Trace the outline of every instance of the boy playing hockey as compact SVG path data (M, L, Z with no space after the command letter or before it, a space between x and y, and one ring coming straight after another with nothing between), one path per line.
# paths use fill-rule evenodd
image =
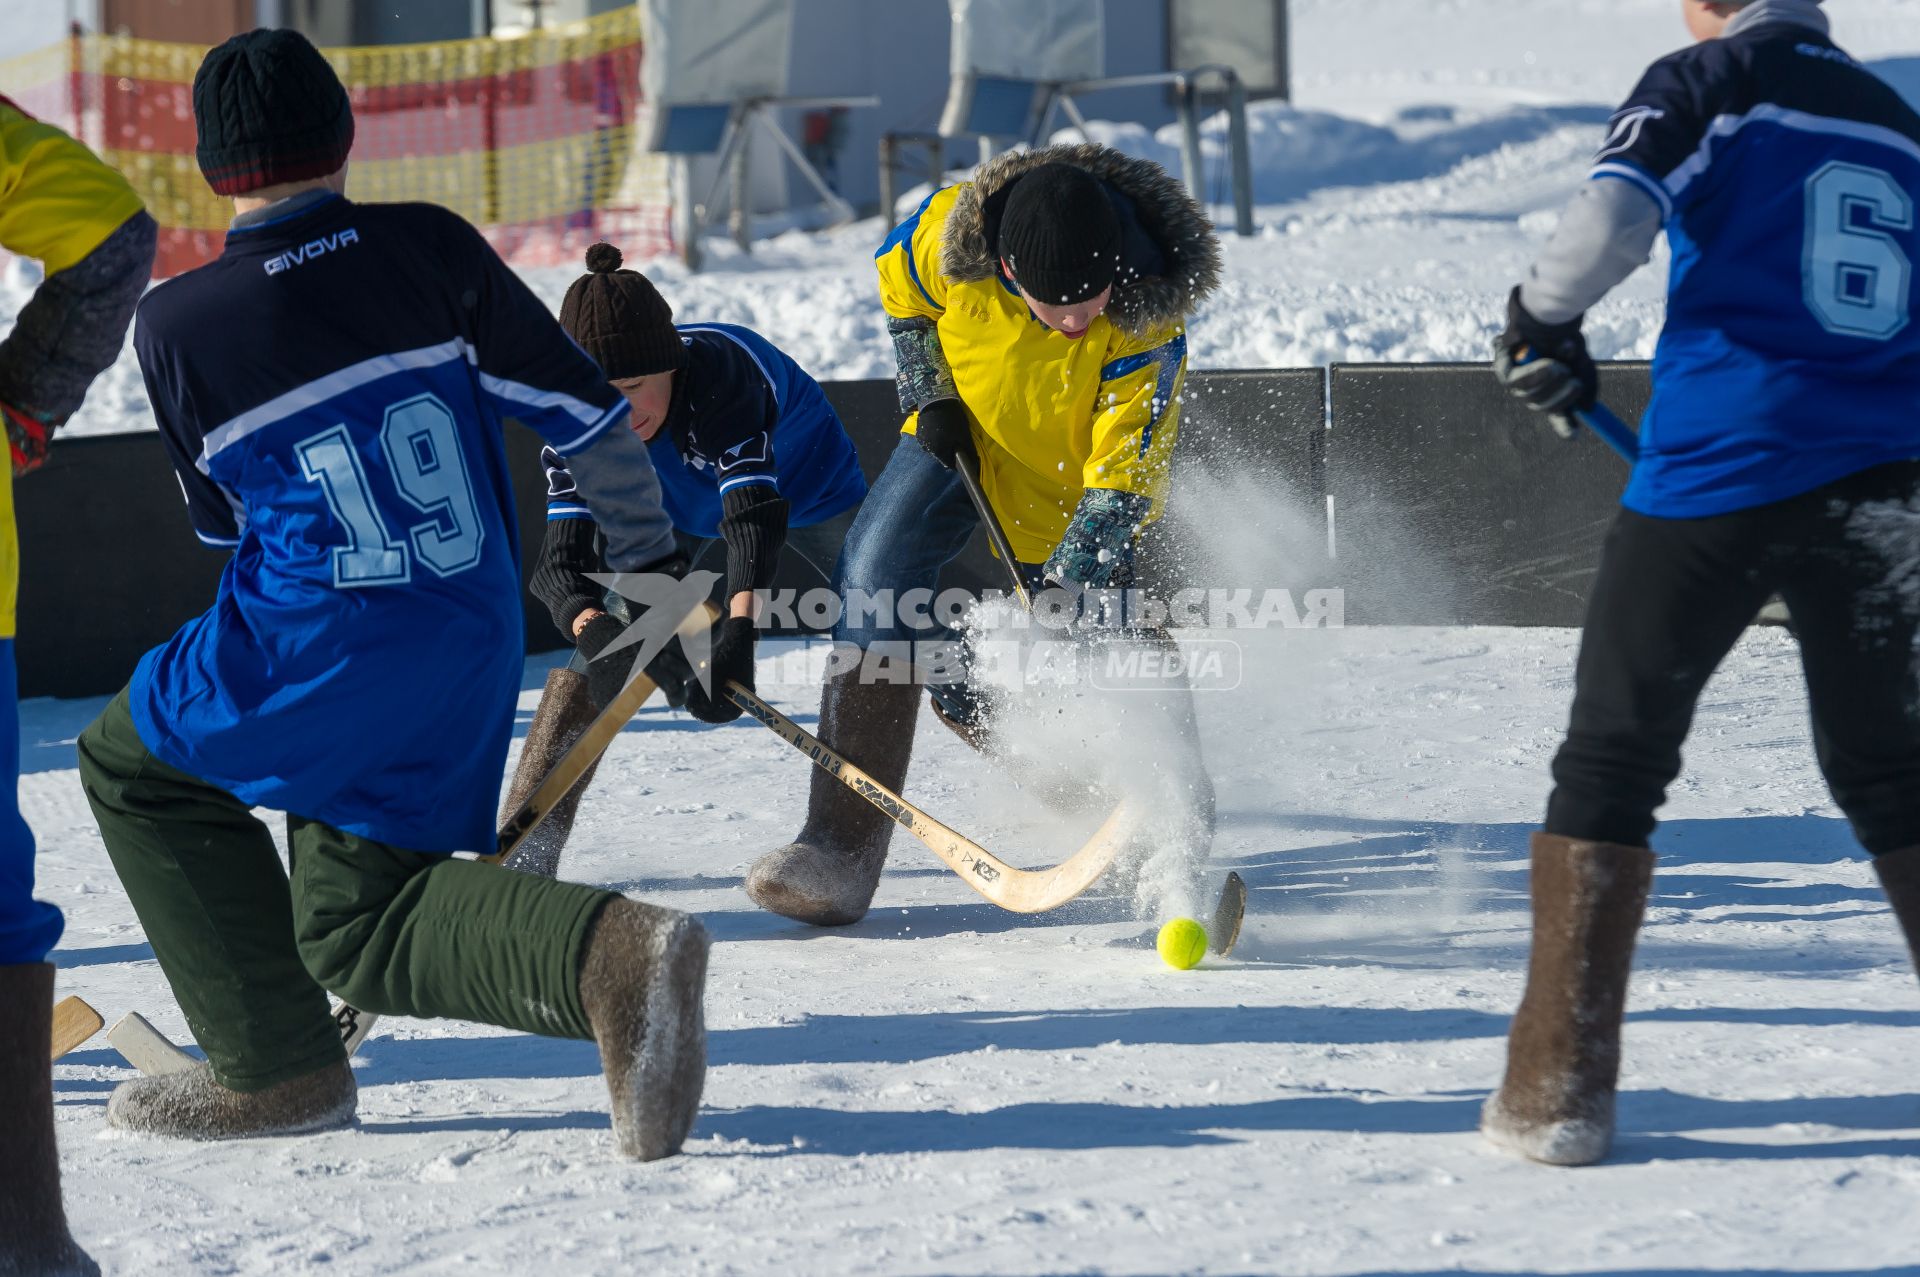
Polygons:
M712 654L713 682L732 678L752 687L754 637L753 591L771 588L783 548L793 548L827 580L866 487L854 447L816 382L791 359L756 332L730 324L673 325L671 308L646 276L621 268L621 253L611 244L598 244L585 255L589 272L571 285L559 313L562 325L633 407L632 429L647 443L680 549L695 569L716 549L724 548L727 612ZM550 673L503 809L503 819L519 807L627 678L635 649L604 651L628 628L628 602L590 578L608 570L596 513L581 503L566 458L548 446L549 523L531 589L578 648L571 664ZM513 866L554 876L590 771L529 835ZM710 722L738 717L738 707L697 687L664 689Z
M984 489L1027 582L1080 591L1127 588L1133 583L1135 540L1164 495L1177 429L1186 350L1184 320L1216 285L1219 252L1207 219L1184 189L1157 166L1093 144L1008 154L981 166L971 181L935 192L876 252L882 300L895 344L906 431L850 531L838 573L842 598L886 596L897 604L887 617L845 606L834 636L841 653L874 653L950 636L911 624L897 602L912 591L935 589L941 569L963 550L979 521L953 464L960 450L976 456ZM746 890L763 908L816 925L845 925L865 916L884 865L892 821L837 780L816 770L805 823L795 841L760 858L749 871ZM817 734L827 745L896 791L905 780L921 692L914 682L875 677L863 659L828 673ZM963 682L934 688L937 713L974 740L982 729L980 698ZM1211 825L1211 789L1189 730L1178 783L1208 833Z
M1611 531L1591 598L1568 733L1557 757L1544 829L1532 837L1533 946L1525 996L1512 1024L1505 1082L1486 1107L1481 1128L1494 1143L1550 1164L1598 1161L1611 1143L1625 989L1655 863L1648 841L1703 685L1773 592L1785 598L1798 628L1819 761L1836 800L1869 853L1910 944L1920 940L1920 717L1916 717L1915 608L1872 524L1920 520L1920 326L1912 322L1911 265L1920 252L1920 117L1830 40L1817 0L1682 0L1688 28L1700 43L1654 64L1613 122L1593 172L1509 306L1509 324L1496 349L1496 371L1514 394L1547 413L1568 414L1596 403L1596 375L1579 330L1583 313L1643 262L1663 227L1673 252L1668 307L1634 473Z
M0 1060L0 1273L62 1274L99 1272L69 1236L62 1204L48 1060L54 967L46 961L64 926L59 909L33 899L35 841L17 807L19 734L13 646L18 557L11 491L12 479L44 461L50 434L78 409L90 384L116 358L152 265L157 228L124 178L80 144L0 99L0 247L41 262L47 273L0 346L0 420L4 421L13 464L0 473L0 779Z
M284 1134L350 1123L356 1089L325 991L375 1013L458 1018L599 1043L620 1149L643 1160L676 1152L693 1121L704 1075L702 1003L708 940L697 920L606 892L495 869L450 854L492 845L491 805L505 757L523 661L517 554L500 419L510 414L570 453L588 505L621 488L640 514L620 524L615 556L629 565L668 561L674 553L642 446L625 424L629 408L469 224L435 205L357 205L340 195L354 128L347 94L325 59L296 32L254 30L210 51L192 86L201 170L239 213L220 259L155 289L138 310L135 346L200 539L233 551L212 608L142 660L129 685L79 740L81 776L111 858L208 1063L190 1072L126 1082L109 1099L108 1122L121 1129L196 1138ZM287 872L252 806L289 812Z

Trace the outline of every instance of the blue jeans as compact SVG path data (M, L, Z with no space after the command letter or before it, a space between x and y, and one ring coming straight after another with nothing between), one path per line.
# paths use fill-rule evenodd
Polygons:
M868 652L880 645L906 653L918 644L923 655L934 645L953 650L959 636L930 607L905 605L913 592L923 592L930 605L943 569L964 551L980 520L957 473L933 458L913 436L902 435L880 476L871 487L841 551L834 578L843 608L832 634L835 642ZM948 716L964 723L976 720L980 705L962 677L929 675L930 690ZM1014 564L1029 589L1037 589L1044 565ZM861 605L860 595L884 600L877 609Z
M858 615L847 604L853 592L890 592L896 601L912 590L935 591L941 571L964 551L980 520L957 474L929 455L914 436L902 435L880 476L875 480L845 541L835 572L835 584L842 598L844 611L832 634L835 641L867 649L880 642L942 641L953 637L953 630L930 617L923 625L909 621L899 608L888 608L886 616ZM1029 590L1037 587L1043 572L1043 564L1015 564Z
M33 899L35 845L32 834L19 811L18 796L20 736L13 640L0 640L0 782L5 788L0 800L0 966L42 962L60 937L64 921L58 908Z

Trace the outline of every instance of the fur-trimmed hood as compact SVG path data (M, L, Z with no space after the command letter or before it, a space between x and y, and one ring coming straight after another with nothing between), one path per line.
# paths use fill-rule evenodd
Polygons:
M1123 230L1144 235L1158 251L1159 261L1132 282L1117 283L1106 314L1117 327L1136 336L1183 320L1213 292L1219 281L1221 257L1210 221L1182 184L1157 165L1093 142L1002 154L979 166L947 215L941 248L942 273L952 282L972 282L995 277L999 260L993 241L1005 195L1018 178L1042 164L1060 161L1084 169L1124 197ZM1141 270L1139 261L1122 261L1123 276L1129 264ZM1135 226L1125 226L1130 211Z

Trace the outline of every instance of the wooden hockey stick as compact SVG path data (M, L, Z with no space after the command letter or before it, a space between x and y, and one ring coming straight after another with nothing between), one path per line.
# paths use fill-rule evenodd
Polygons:
M197 1066L198 1060L172 1043L137 1012L128 1012L108 1031L107 1040L141 1074L160 1076L188 1070Z
M555 764L537 788L497 831L495 852L479 859L484 863L505 865L519 846L571 790L657 689L657 684L642 671L637 669L622 691L602 710ZM332 1011L349 1058L364 1043L379 1017L341 1001ZM711 627L713 607L704 599L689 610L676 628L676 634L684 639Z
M1032 598L1019 572L1005 532L986 497L979 476L977 455L963 449L955 456L955 468L995 551L1005 568L1014 592L1024 608L1031 611ZM1244 882L1237 873L1230 872L1218 900L1209 932L1212 950L1218 956L1228 956L1237 944L1243 924L1247 898ZM1118 819L1121 809L1116 808L1108 823Z
M53 1007L51 1025L51 1060L56 1061L77 1048L93 1036L104 1024L104 1019L92 1006L78 996L67 996Z
M993 904L1017 913L1038 913L1057 908L1079 896L1105 872L1125 846L1132 821L1123 800L1081 850L1052 869L1028 871L1009 864L933 818L871 777L739 683L728 683L725 694L740 707L922 842L966 883Z

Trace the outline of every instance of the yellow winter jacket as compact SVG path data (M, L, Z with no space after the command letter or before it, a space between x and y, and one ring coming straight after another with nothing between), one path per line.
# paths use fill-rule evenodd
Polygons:
M889 236L876 255L882 305L893 319L931 321L956 388L973 424L984 489L1020 562L1042 563L1054 552L1087 488L1106 488L1149 497L1158 516L1179 425L1179 402L1186 366L1185 317L1217 280L1218 259L1210 225L1182 187L1155 164L1086 144L1003 155L981 166L970 182L938 190ZM1040 323L1000 272L991 244L997 236L997 194L1031 167L1057 159L1086 168L1124 198L1123 223L1139 256L1160 270L1117 285L1107 311L1080 338L1070 339ZM917 413L906 420L905 432L916 430Z
M0 246L16 255L40 261L49 275L75 265L144 206L124 176L67 134L28 115L0 97Z
M0 249L40 261L49 275L76 265L144 206L123 176L61 130L40 122L0 97ZM11 467L0 456L0 641L14 637L19 557L11 488Z

